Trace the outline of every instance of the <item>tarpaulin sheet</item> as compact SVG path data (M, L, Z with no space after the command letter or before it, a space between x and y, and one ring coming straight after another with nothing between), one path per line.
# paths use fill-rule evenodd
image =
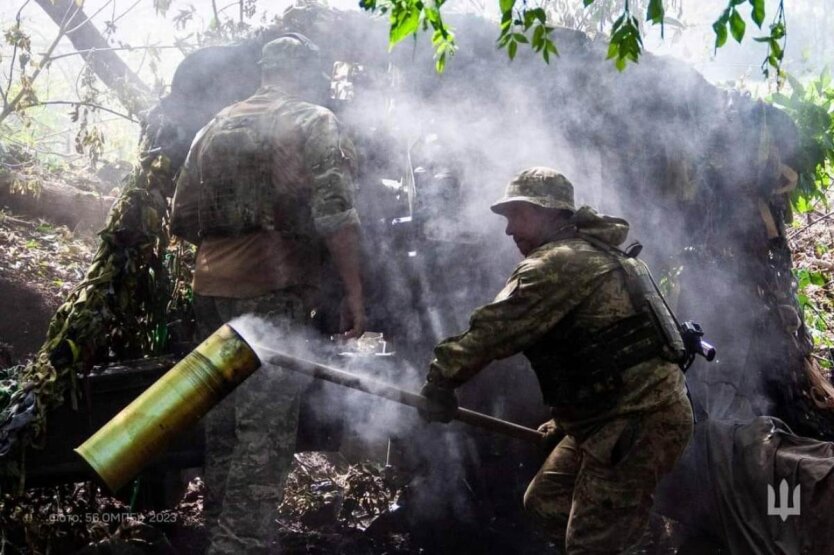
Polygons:
M690 532L708 537L723 545L729 553L743 555L799 554L834 555L834 477L834 443L796 436L780 419L764 416L741 421L707 419L697 424L694 439L673 473L666 477L659 488L655 510L683 524ZM800 514L781 517L775 509L789 507L796 486L800 491ZM783 479L787 482L788 496L780 495L780 485ZM768 506L768 487L773 487L773 504Z

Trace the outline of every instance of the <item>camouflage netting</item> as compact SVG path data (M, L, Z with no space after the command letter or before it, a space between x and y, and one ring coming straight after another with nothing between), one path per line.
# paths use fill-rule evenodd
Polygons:
M69 398L76 407L80 393L78 381L93 365L112 360L123 360L161 353L167 344L170 303L173 289L166 262L172 258L166 229L167 197L171 195L172 185L169 162L165 156L146 154L127 180L122 194L112 209L104 230L99 233L101 243L83 280L68 296L50 322L47 337L35 360L23 366L7 370L0 399L2 430L0 434L0 455L6 455L21 438L42 445L47 436L47 413Z
M163 260L169 242L165 230L166 198L193 136L220 108L253 92L258 82L257 62L261 45L283 31L301 31L319 45L327 62L346 61L363 65L344 101L333 107L349 127L361 156L360 209L365 227L369 284L369 329L384 330L420 374L435 340L462 328L469 310L495 292L516 256L500 235L501 223L483 217L507 178L526 165L552 164L571 177L582 200L632 221L632 236L646 243L645 256L668 287L682 317L701 321L719 352L718 364L695 363L688 376L699 414L717 418L771 414L782 417L796 432L818 438L834 439L830 391L808 356L812 347L796 300L785 223L791 218L788 199L794 187L805 187L809 169L798 162L796 128L782 112L739 94L718 90L680 62L648 55L621 75L605 57L605 45L564 29L554 37L562 55L548 66L524 51L510 64L495 47L495 25L473 17L452 18L461 49L442 76L434 73L427 36L413 47L387 52L387 24L363 14L301 5L288 11L278 25L237 46L207 48L188 57L178 68L170 94L149 114L143 161L112 214L92 268L56 316L39 359L16 377L22 385L0 417L0 445L6 452L19 434L42 441L46 413L72 391L79 375L100 360L154 353L165 346L166 305L173 295ZM543 417L533 379L519 372L487 372L461 391L463 405L530 424ZM486 492L509 477L483 461L533 459L525 448L490 440L479 467ZM390 218L412 214L417 230L396 238ZM405 197L413 210L436 198L425 213L392 214L386 210ZM400 195L380 179L397 179L405 174ZM437 134L446 147L430 149L428 135ZM508 471L530 477L532 467L523 464ZM461 191L451 190L449 174L455 174Z

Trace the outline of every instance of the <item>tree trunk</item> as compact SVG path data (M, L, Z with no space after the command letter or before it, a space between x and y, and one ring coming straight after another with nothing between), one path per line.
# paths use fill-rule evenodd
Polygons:
M133 115L148 108L151 95L150 89L124 62L115 51L108 50L111 46L90 21L82 8L76 5L74 0L36 0L37 4L42 8L59 27L64 23L67 30L67 36L77 50L82 51L82 55L101 81L114 91L122 105Z
M0 206L8 207L13 213L41 218L59 225L65 225L73 229L96 232L103 227L108 213L116 198L79 190L69 186L55 182L42 182L40 192L37 196L30 192L12 192L12 180L1 180L0 185Z

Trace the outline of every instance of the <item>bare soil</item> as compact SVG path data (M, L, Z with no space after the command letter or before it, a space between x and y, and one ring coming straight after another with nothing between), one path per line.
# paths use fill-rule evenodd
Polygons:
M56 226L44 221L0 212L0 342L7 345L12 362L21 362L35 353L44 342L49 321L67 293L81 280L94 252L95 244L93 237L78 237L65 227Z

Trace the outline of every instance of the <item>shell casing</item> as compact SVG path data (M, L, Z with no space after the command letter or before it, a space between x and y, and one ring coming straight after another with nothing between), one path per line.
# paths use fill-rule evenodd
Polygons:
M111 491L117 491L166 448L171 439L195 423L237 386L260 367L261 363L254 351L232 327L223 325L75 450L99 476Z

